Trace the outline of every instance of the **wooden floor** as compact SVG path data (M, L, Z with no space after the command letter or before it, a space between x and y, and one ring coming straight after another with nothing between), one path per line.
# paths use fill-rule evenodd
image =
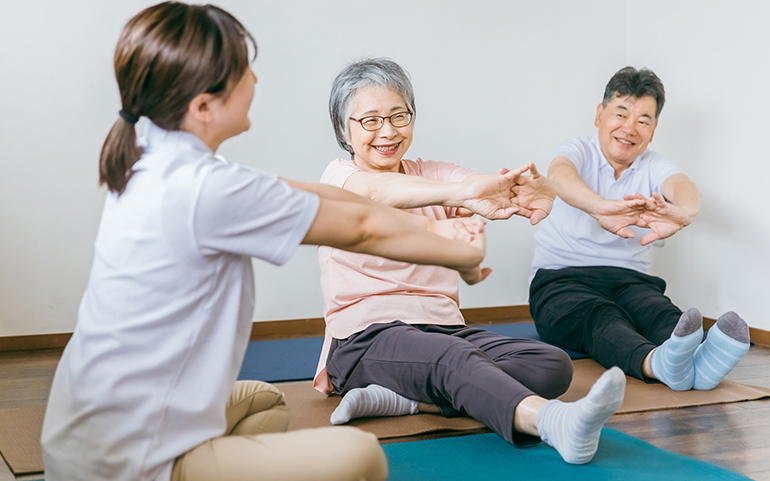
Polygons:
M615 415L608 421L607 426L628 433L661 448L729 468L758 481L770 481L770 400L639 413ZM45 403L55 368L61 353L59 349L49 350L0 352L0 408L25 406ZM770 387L770 347L753 346L744 361L727 377L732 380L754 385ZM40 475L14 477L4 461L0 461L0 481L40 479Z

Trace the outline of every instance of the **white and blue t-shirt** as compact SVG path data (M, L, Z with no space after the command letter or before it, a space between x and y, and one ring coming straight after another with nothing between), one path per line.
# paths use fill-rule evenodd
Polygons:
M639 239L651 230L632 226L628 227L637 234L635 238L625 239L603 229L596 220L586 213L569 205L557 197L550 215L540 223L540 227L535 236L535 250L530 281L538 269L557 269L580 266L610 266L621 267L647 273L650 265L647 255L650 245L640 246ZM622 199L624 195L640 193L649 198L653 192L660 192L662 185L669 177L682 172L673 162L651 150L647 149L615 180L615 169L608 163L601 150L598 138L589 139L587 135L567 140L557 147L550 158L565 157L573 163L583 181L598 194L607 199Z

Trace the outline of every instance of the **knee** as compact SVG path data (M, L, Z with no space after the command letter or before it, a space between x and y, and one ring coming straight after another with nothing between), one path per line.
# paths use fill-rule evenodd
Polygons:
M289 409L284 400L283 393L274 386L260 381L242 381L235 384L226 408L226 415L227 423L226 434L235 435L255 435L264 433L283 432L287 430L289 422Z
M260 381L238 381L235 385L228 401L227 409L231 408L235 405L244 403L249 405L248 411L254 413L271 409L277 407L285 406L283 394L278 388L268 383Z
M571 358L561 349L555 348L552 354L544 365L548 370L548 374L543 377L543 384L540 395L548 399L556 398L567 391L571 383L573 375L573 364Z
M356 481L385 481L388 475L387 461L384 453L376 437L372 434L353 427L336 427L331 430L334 434L334 442L335 450L344 456L337 465L336 479Z

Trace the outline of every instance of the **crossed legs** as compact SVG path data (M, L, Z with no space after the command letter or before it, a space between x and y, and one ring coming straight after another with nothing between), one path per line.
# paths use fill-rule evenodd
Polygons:
M354 428L342 427L324 428L285 432L288 426L288 409L279 390L269 384L257 381L237 382L228 402L226 410L227 427L224 435L204 442L176 459L172 470L171 481L200 481L217 479L238 480L254 480L258 479L296 481L311 479L317 480L384 481L387 477L387 463L383 452L374 436Z

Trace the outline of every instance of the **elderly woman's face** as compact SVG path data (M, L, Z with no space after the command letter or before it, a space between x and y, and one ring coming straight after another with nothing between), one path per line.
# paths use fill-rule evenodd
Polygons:
M349 120L350 137L349 142L354 152L354 163L363 170L369 172L400 172L402 159L412 142L412 123L406 126L396 128L386 119L381 128L375 131L366 131L360 123L354 120ZM359 119L369 116L376 116L387 117L400 112L409 112L406 102L401 95L387 88L374 86L360 89L353 97L351 118Z

